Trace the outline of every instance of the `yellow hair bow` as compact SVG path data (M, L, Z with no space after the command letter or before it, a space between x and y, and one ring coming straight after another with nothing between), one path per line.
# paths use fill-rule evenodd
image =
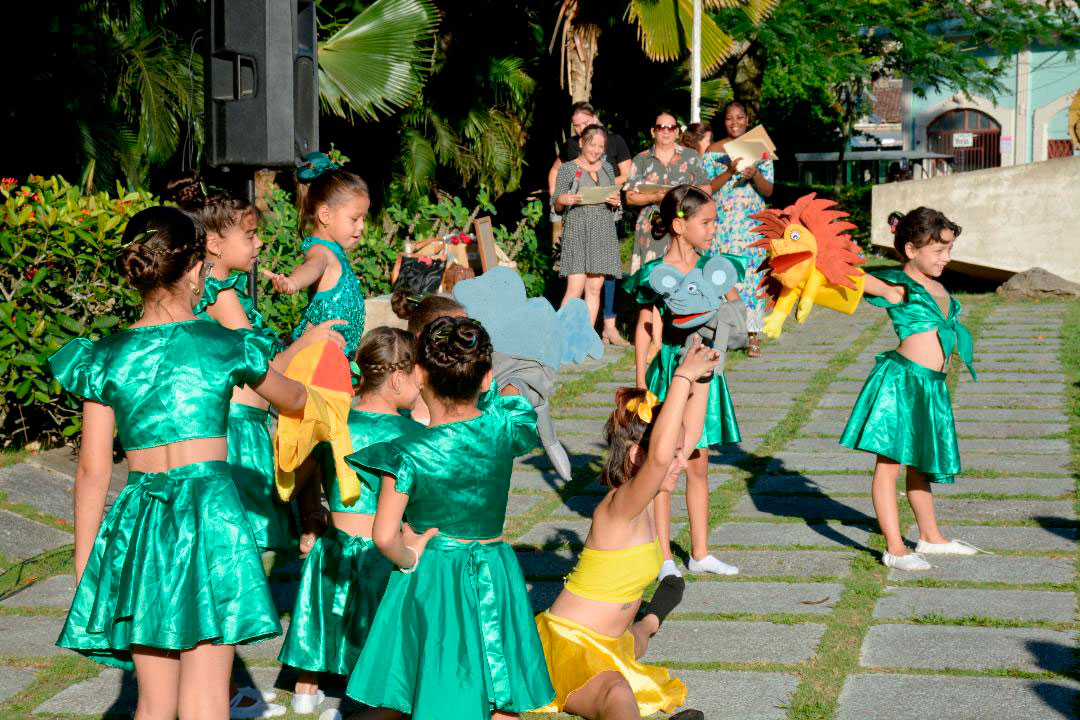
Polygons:
M646 390L645 396L641 398L637 397L633 398L626 403L626 411L636 413L639 418L647 424L652 422L652 411L659 403L658 397L650 391Z

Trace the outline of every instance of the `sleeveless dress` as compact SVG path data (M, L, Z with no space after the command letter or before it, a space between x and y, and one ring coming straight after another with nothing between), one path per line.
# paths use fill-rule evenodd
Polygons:
M228 433L228 460L234 482L260 550L283 550L297 547L298 533L290 505L278 500L274 487L275 466L268 409L233 402L230 406ZM284 346L276 337L256 308L247 290L247 273L234 273L224 280L207 277L203 295L193 312L197 317L216 323L208 311L223 290L234 291L254 332L271 342L271 357L284 350Z
M859 395L839 442L844 446L877 454L922 471L931 482L951 484L962 469L951 402L946 383L947 374L920 365L893 350L880 354ZM891 304L883 298L867 296L867 302L886 309L900 341L914 334L936 330L947 363L955 349L974 379L972 334L957 320L962 309L958 301L951 297L948 316L942 314L940 307L928 290L900 269L870 270L872 275L887 283L907 288L907 298L899 304Z
M417 533L437 526L440 533L430 540L413 573L393 571L358 662L349 679L347 695L366 705L396 709L418 720L489 720L493 709L527 713L549 704L554 696L522 574L512 547L503 541L486 544L472 541L496 538L502 535L513 460L537 445L536 415L524 397L486 396L478 418L431 428L367 447L347 458L352 467L395 478L395 489L410 496L404 517Z
M334 329L343 336L346 344L345 351L347 357L351 360L355 354L364 330L365 314L365 294L344 250L336 242L315 237L307 237L302 246L302 251L305 255L315 245L320 245L330 250L339 264L341 277L332 289L312 294L308 304L302 313L301 320L292 333L293 341L297 340L310 324L314 326L329 320L340 319L343 323Z
M309 671L348 675L356 664L394 565L379 552L370 537L352 536L331 526L314 544L303 566L296 601L279 659L283 664ZM348 420L353 449L358 451L375 443L389 441L424 428L420 423L399 415L377 414L351 410ZM382 477L358 468L363 485L360 499L350 507L342 503L333 460L323 444L321 462L325 495L331 512L375 515Z
M656 305L659 309L663 325L661 348L646 370L646 387L663 402L678 365L680 354L687 338L695 330L677 328L671 323L672 315L666 306L648 283L653 270L664 261L662 256L643 265L640 270L623 283L623 288L634 296L638 304L645 305ZM709 395L703 432L697 448L705 448L742 441L734 409L724 375L713 375L709 383ZM724 257L731 261L742 279L745 272L745 262L742 258L724 253ZM695 265L702 268L709 258L702 256Z
M107 665L133 670L132 645L181 651L206 641L222 645L253 643L278 635L281 630L256 543L225 461L196 463L156 473L130 472L127 484L103 520L57 644ZM120 444L128 451L194 439L226 437L232 388L261 381L268 369L270 341L250 331L233 331L199 320L131 329L95 341L76 337L48 360L60 385L77 396L113 408Z
M617 211L606 204L569 206L563 210L563 232L561 244L560 276L565 277L572 274L599 274L615 278L621 277L621 261L616 227ZM607 161L603 161L595 179L572 160L560 166L552 196L552 206L554 210L554 198L566 193L575 192L580 188L614 186L615 171Z

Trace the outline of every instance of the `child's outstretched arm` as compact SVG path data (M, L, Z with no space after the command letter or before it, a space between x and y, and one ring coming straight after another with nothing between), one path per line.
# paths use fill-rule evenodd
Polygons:
M287 276L266 270L262 270L262 275L271 281L275 290L280 293L291 295L309 287L318 282L327 269L328 265L328 260L323 249L319 246L313 246L307 252L305 261L291 273Z
M883 281L871 274L865 274L863 291L868 294L882 297L887 300L892 304L899 304L903 302L906 296L905 287L898 285L892 285Z

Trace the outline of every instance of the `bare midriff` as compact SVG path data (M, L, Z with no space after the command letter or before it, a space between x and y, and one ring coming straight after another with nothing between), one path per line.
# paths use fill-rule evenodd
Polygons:
M945 372L945 358L936 329L908 336L899 345L897 350L899 354L921 366L940 372Z
M227 438L202 438L184 441L148 448L126 451L129 472L158 473L196 463L227 460Z
M612 603L594 600L579 596L564 588L548 611L553 615L573 621L603 635L611 637L621 637L633 622L638 609L641 603L641 599L626 603Z
M368 538L372 537L372 531L374 519L374 515L366 514L339 512L331 512L331 519L334 527L343 532L353 537L358 536Z

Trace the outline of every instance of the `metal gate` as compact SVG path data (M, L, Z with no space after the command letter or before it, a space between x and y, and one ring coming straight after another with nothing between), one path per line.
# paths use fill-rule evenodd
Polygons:
M988 115L978 110L966 109L950 110L937 117L927 128L928 150L954 156L953 172L961 172L1001 166L1000 143L1000 125Z

